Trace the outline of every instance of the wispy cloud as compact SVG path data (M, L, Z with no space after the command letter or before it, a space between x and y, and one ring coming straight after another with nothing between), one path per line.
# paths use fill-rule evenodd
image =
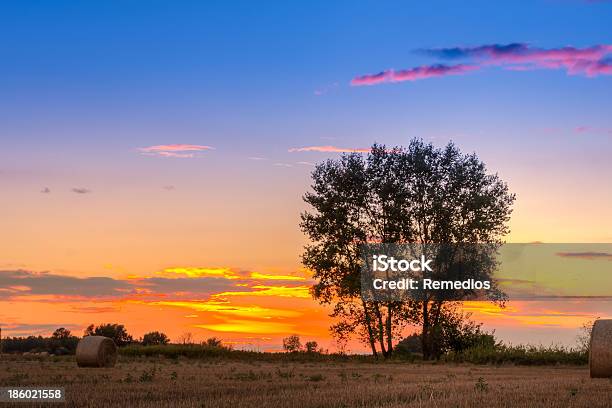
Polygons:
M357 152L363 153L368 152L371 150L368 148L344 148L328 145L324 146L310 146L295 148L290 148L287 152L323 152L330 153Z
M313 91L313 94L316 96L321 96L326 94L332 90L337 88L340 85L336 82L335 82L331 84L323 87L321 87Z
M570 46L548 49L533 47L524 43L514 43L506 45L494 44L485 45L474 47L458 47L420 50L422 53L442 59L463 59L476 60L482 65L499 65L509 69L520 70L543 69L564 69L571 75L583 75L591 77L612 74L612 60L608 57L612 52L612 45L603 44L580 48Z
M213 147L205 145L183 144L170 144L166 145L156 145L147 147L143 147L138 149L142 154L165 157L182 158L191 158L196 157L195 152L200 152L214 149Z
M434 77L461 74L482 69L489 66L498 66L508 70L521 71L526 71L538 69L563 69L570 75L581 75L589 77L595 77L601 75L612 75L612 45L602 44L581 48L569 46L564 47L547 49L534 47L524 43L512 43L510 44L490 44L472 47L457 47L422 49L417 52L436 58L446 60L464 60L464 63L453 65L438 64L421 66L402 70L389 69L375 74L368 74L355 77L351 82L352 86L371 85L392 82L412 81Z
M578 259L595 260L605 260L612 261L612 253L598 252L561 252L556 254L561 257Z
M612 134L612 129L610 128L599 128L591 126L587 126L583 125L582 126L578 126L574 128L574 132L578 134L597 133L602 134L606 133L608 134Z
M44 187L40 192L46 194L52 193L51 192L51 191L48 187Z
M86 194L91 193L91 190L90 190L86 188L72 188L71 191L77 194Z
M387 70L374 74L368 74L356 77L351 81L351 85L355 86L372 85L388 82L393 82L414 81L428 78L462 74L479 69L479 66L462 64L454 65L435 64L400 70Z

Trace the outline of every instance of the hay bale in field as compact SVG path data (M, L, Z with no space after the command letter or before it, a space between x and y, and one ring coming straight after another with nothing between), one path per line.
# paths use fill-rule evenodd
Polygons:
M605 378L612 377L612 319L607 319L605 320L598 320L594 323L591 334L589 358L590 378Z
M117 355L117 349L113 340L103 336L86 336L79 341L76 350L76 359L78 367L113 367L116 361Z

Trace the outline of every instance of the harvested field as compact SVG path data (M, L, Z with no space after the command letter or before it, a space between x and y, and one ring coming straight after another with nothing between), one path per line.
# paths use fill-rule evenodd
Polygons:
M612 379L590 379L588 367L532 367L431 364L337 362L294 363L257 361L249 362L217 360L174 360L162 358L129 358L121 357L114 368L77 368L72 357L31 359L4 356L0 363L0 386L62 386L66 388L68 406L81 407L234 407L294 407L298 408L321 407L516 407L612 407ZM21 408L27 404L17 403Z

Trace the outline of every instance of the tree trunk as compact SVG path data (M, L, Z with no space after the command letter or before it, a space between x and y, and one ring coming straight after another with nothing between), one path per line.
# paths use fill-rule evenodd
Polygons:
M430 327L429 315L428 304L429 303L426 299L424 302L423 300L422 313L423 318L422 327L422 335L421 342L422 340L423 358L425 360L430 360L431 358L430 335L429 331Z
M391 355L393 351L392 336L392 308L391 303L387 303L387 320L386 324L387 338L387 352L389 356Z
M375 341L374 334L371 324L371 320L368 308L366 303L362 298L362 302L364 313L365 322L368 334L368 337L372 352L373 356L377 359L378 359L378 353L377 353Z
M388 357L388 353L385 347L384 340L384 326L381 313L377 303L375 303L374 306L374 310L377 318L378 324L378 330L379 342L381 350L382 355L386 358Z

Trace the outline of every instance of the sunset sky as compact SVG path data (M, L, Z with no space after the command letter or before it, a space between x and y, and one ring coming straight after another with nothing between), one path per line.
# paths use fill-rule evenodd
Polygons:
M612 114L612 1L546 0L527 2L315 2L297 3L118 1L92 2L5 2L0 5L0 319L3 335L48 334L61 325L79 333L90 323L120 322L135 336L161 329L173 339L191 331L199 341L215 335L241 348L278 349L284 336L295 333L334 349L328 333L328 310L311 299L307 289L312 282L299 257L306 241L298 226L313 164L349 151L366 149L375 142L402 146L415 136L440 146L452 140L465 152L474 152L517 193L508 242L612 242ZM596 317L612 317L612 302L580 299L568 301L511 301L504 310L478 302L465 307L507 342L573 344L579 326Z

